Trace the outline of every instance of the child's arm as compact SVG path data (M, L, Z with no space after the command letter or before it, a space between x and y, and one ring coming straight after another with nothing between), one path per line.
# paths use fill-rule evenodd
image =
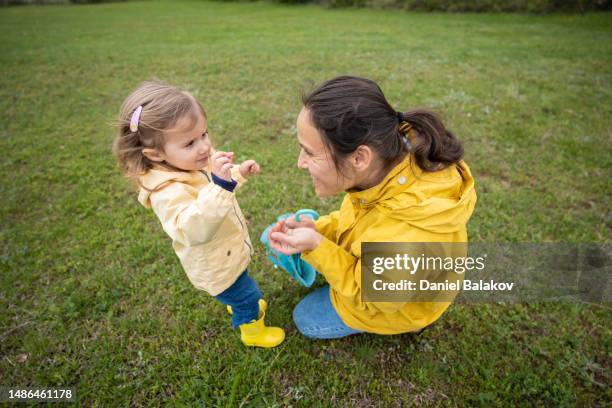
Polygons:
M233 165L231 169L231 175L232 179L236 181L237 183L236 189L240 188L247 180L245 177L243 177L239 169L241 165Z
M229 182L235 181L238 184L233 187L234 190L240 188L250 176L260 173L260 167L255 160L250 159L245 161L240 164L232 164L234 153L232 152L216 151L211 155L211 170L212 174Z
M189 193L186 186L177 182L169 185L161 190L151 194L150 199L152 208L160 220L164 231L175 241L185 246L193 246L205 243L212 239L223 222L228 213L233 207L232 193L213 183L209 184L200 190L196 199Z

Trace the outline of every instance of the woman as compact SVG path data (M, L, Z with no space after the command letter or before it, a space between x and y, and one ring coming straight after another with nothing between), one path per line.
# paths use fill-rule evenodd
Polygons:
M462 161L463 149L461 144L433 113L423 110L396 112L387 101L378 85L367 79L344 76L328 80L303 98L303 107L297 119L298 142L301 148L297 166L310 172L316 194L320 197L332 196L343 191L347 193L339 209L314 222L308 220L279 222L271 231L270 244L276 250L286 254L301 253L301 257L325 277L328 284L306 296L294 309L293 317L298 330L309 338L337 338L361 332L393 334L420 330L438 319L451 303L447 302L392 303L394 302L361 302L361 242L467 242L466 224L474 209L476 198L473 180L468 166Z

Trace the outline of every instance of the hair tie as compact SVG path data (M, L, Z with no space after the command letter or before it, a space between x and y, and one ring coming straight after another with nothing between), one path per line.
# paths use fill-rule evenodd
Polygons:
M408 136L408 134L412 129L412 128L411 124L405 121L402 121L399 125L399 129L398 127L399 132L407 136Z
M404 134L404 139L411 147L413 142L414 144L414 139L415 137L413 131L412 133L413 128L411 124L406 121L402 121L399 125L398 130L403 136Z
M129 127L132 132L134 132L138 131L139 122L141 113L143 108L140 104L134 111L131 116L130 122L130 126Z
M401 122L405 121L404 118L404 113L399 111L397 111L396 114L396 116L399 122Z

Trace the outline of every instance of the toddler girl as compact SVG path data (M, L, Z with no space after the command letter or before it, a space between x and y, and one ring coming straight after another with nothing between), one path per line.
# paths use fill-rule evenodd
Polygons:
M172 238L174 249L189 279L196 288L205 291L227 306L232 316L232 325L240 327L242 343L249 346L274 347L283 342L285 334L281 328L264 326L266 304L256 284L249 276L247 269L253 250L244 217L233 193L248 177L259 172L259 165L252 159L237 165L233 165L233 152L215 151L209 137L207 117L203 108L192 95L175 87L156 82L145 82L126 99L121 107L113 149L121 168L140 187L139 202L147 208L152 208L159 219L165 232Z

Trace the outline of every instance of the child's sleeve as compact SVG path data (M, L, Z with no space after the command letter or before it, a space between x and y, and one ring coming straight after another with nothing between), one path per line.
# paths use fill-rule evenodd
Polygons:
M175 241L185 246L193 246L205 243L212 239L220 227L228 213L233 207L233 193L213 183L209 184L200 190L196 199L189 193L186 186L181 183L173 183L168 186L150 195L151 206L160 221L165 232Z
M239 165L236 164L232 166L231 171L231 175L232 179L236 181L237 185L235 189L239 189L244 183L246 183L247 179L242 176L239 170Z

